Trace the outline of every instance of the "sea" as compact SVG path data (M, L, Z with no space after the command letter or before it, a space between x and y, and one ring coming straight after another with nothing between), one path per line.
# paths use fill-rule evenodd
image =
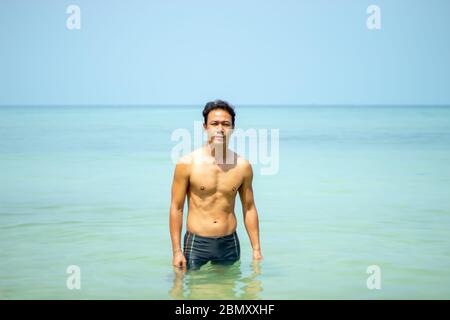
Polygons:
M243 299L247 300L276 299L450 299L450 106L307 105L236 105L236 128L256 132L258 147L252 158L254 195L259 217L260 238L263 260L253 261L250 241L243 221L240 199L236 200L237 231L241 245L241 259L232 266L205 265L199 270L184 272L173 268L169 223L171 187L175 165L174 154L181 142L179 132L194 142L195 124L202 121L202 106L85 106L6 106L0 107L0 299Z

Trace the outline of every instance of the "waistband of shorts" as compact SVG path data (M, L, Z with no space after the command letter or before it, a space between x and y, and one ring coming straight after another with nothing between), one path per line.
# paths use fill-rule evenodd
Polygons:
M227 239L231 239L235 237L236 236L237 238L237 232L235 231L232 233L228 235L216 237L209 237L201 236L197 234L195 234L189 231L186 231L186 234L190 234L192 236L196 235L195 236L196 239L201 239L216 240Z

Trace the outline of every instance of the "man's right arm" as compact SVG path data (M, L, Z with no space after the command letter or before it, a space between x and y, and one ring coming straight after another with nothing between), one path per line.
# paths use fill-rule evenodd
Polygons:
M181 236L183 220L183 210L187 191L189 183L189 172L190 168L188 164L181 161L176 165L172 186L170 216L169 222L170 226L170 232L172 244L173 260L173 265L179 267L186 267L186 261L181 248Z

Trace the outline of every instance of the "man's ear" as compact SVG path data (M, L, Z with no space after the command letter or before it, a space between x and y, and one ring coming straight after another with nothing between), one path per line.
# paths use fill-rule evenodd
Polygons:
M203 128L206 130L207 130L207 126L204 122L203 124Z

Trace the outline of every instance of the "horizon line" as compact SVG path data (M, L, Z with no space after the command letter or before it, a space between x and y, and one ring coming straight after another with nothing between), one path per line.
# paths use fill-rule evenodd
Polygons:
M264 104L250 103L239 104L229 103L235 107L237 106L246 108L259 107L265 108L268 107L450 107L450 104L426 104L422 103L418 104L401 104L397 103L393 104L385 104L387 103L379 104L346 104L342 103L336 104L321 104L315 103L307 104L303 103L295 104L289 103L285 104L281 103ZM196 108L205 106L202 104L193 104L166 103L162 104L8 104L0 105L0 108L7 107L180 107L187 108L196 107Z

